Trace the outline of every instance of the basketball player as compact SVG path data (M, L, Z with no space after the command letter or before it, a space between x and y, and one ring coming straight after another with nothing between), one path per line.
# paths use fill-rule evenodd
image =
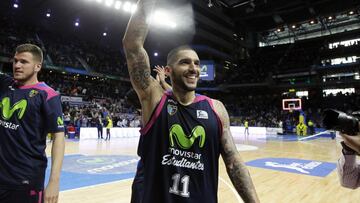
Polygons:
M154 6L156 0L139 0L137 10L131 17L123 41L131 82L141 102L142 110L142 120L145 125L141 130L138 152L141 158L133 186L132 202L217 202L218 172L218 162L220 152L224 160L229 177L238 192L245 202L259 202L255 189L248 171L235 146L230 132L229 117L224 105L219 101L200 95L194 94L200 74L200 61L196 52L189 46L178 47L168 54L167 65L165 69L170 77L173 91L165 93L159 83L150 74L150 64L148 55L143 46L148 30L146 18Z
M106 119L106 139L104 140L109 140L110 142L111 135L110 131L113 126L113 122L111 118L109 117L111 116L107 116Z
M64 130L61 105L59 95L52 89L43 82L38 82L37 75L41 69L43 58L42 50L37 46L30 44L24 44L17 47L13 60L13 78L0 73L0 173L0 203L33 203L46 202L57 202L59 191L59 181L64 152ZM49 132L54 138L51 155L52 159L51 164L51 173L49 181L44 193L44 186L45 170L47 166L47 158L45 153L46 143L46 136Z
M249 125L247 120L246 119L244 123L245 131L244 132L245 138L248 138L249 134Z
M359 134L355 136L351 136L344 134L340 134L344 140L344 141L341 142L343 148L342 150L342 154L337 164L337 169L341 185L344 187L348 188L355 189L360 187L360 165L356 163L356 155L360 155L360 134Z

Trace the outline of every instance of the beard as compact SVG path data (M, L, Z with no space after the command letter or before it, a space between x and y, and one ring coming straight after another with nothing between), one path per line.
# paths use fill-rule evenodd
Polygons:
M195 85L187 85L185 81L184 81L182 76L184 75L176 75L173 71L171 74L173 82L173 86L176 86L183 90L188 92L193 91L195 90L197 86L197 81Z
M22 73L21 76L16 76L15 72L14 75L14 79L21 83L25 83L27 81L31 80L31 78L33 78L36 74L36 72L35 71L31 72L33 73L27 74Z

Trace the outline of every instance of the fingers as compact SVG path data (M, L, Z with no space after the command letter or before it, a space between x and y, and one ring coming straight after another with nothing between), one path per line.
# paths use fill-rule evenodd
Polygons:
M161 72L165 70L165 68L166 67L157 65L156 64L155 69L152 69L157 72Z
M45 203L57 203L58 201L58 195L54 196L46 196L45 194Z
M156 80L159 82L160 82L160 78L158 73L156 76Z
M159 77L161 77L160 79L165 77L166 79L167 75L165 71L165 67L163 66L156 65L154 69L152 70L155 71L157 74L157 76L160 75Z

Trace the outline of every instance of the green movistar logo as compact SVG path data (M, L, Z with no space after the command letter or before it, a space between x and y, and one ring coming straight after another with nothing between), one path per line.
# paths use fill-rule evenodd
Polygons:
M201 126L197 126L194 128L193 129L190 136L185 135L185 134L182 127L178 124L174 124L170 129L170 143L173 148L174 144L174 138L179 146L184 149L189 149L194 143L197 138L200 137L199 147L201 148L204 146L205 140L206 137L204 128Z
M57 120L57 125L59 126L63 126L64 124L62 117L58 117Z
M23 116L25 112L27 106L27 102L25 99L21 100L16 103L11 107L10 100L10 98L6 97L4 98L3 98L0 104L1 115L3 119L8 120L12 117L16 110L17 112L18 110L17 117L18 115L18 119L22 119Z

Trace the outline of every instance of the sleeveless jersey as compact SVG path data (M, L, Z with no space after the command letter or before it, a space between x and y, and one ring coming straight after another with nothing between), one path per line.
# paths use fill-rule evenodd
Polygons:
M222 132L222 126L219 118L213 108L211 99L205 96L197 95L193 103L187 106L182 105L176 101L171 92L167 92L163 96L146 126L141 130L141 134L138 151L141 161L140 168L143 178L143 187L142 202L192 202L196 203L203 202L210 203L217 202L218 176L218 161L220 153L220 139Z
M33 85L23 86L18 86L12 78L5 75L0 75L0 189L12 190L28 188L32 188L43 189L45 174L45 170L47 166L47 158L45 153L47 133L54 133L64 131L60 98L59 94L42 82Z

